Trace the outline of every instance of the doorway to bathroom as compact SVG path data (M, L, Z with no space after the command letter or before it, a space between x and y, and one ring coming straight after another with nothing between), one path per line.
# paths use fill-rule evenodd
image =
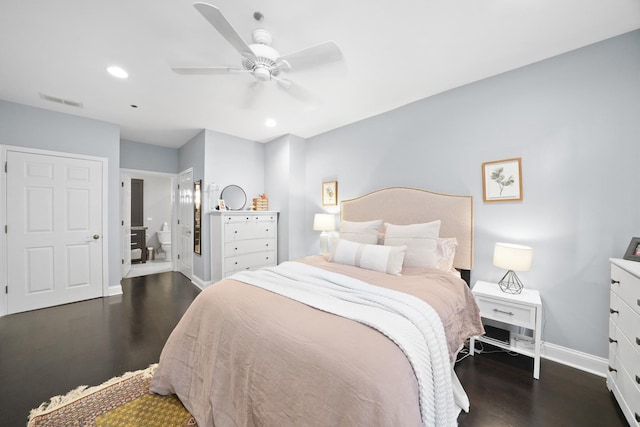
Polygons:
M172 174L137 170L121 169L121 189L120 193L121 219L121 238L122 278L135 277L175 270L173 236L173 226L176 216L175 200L176 176Z

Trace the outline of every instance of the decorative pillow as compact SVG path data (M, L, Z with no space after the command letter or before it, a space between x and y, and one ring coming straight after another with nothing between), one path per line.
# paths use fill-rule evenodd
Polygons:
M405 266L410 267L438 268L439 263L436 251L441 221L437 220L429 223L406 225L397 225L386 223L386 227L384 245L389 246L395 246L406 245L407 247L404 263Z
M438 269L449 272L454 271L453 262L454 264L456 249L458 243L456 238L438 238L436 252L438 260Z
M348 240L354 242L366 244L378 244L379 230L382 224L382 220L376 220L364 222L355 222L342 220L340 223L340 239Z
M339 239L329 260L333 262L350 265L395 275L400 275L407 246L385 246L379 245L363 244L347 240Z

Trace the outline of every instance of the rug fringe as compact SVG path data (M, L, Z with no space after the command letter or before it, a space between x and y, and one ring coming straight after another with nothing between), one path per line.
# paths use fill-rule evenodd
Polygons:
M48 402L44 402L37 408L31 410L29 415L27 427L29 427L33 419L38 416L44 415L91 394L106 388L114 384L140 374L142 374L144 379L148 379L152 378L157 368L158 364L152 364L147 368L142 370L127 372L120 376L112 378L97 386L90 387L83 385L77 387L66 394L52 397Z

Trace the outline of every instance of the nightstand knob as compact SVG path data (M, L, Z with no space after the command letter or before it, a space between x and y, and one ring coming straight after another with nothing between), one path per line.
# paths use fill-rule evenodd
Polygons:
M617 372L617 369L613 368L610 366L608 366L608 371L611 372Z
M611 343L617 343L618 341L613 339L610 337L608 339L610 344Z
M614 284L618 284L621 282L613 279L611 279L611 283L612 285Z
M620 312L616 310L610 308L610 314L617 314Z

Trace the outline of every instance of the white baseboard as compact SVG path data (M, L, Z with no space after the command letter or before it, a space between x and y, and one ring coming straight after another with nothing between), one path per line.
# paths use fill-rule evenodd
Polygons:
M603 358L554 344L543 342L541 350L541 357L562 364L587 372L603 377L607 376L608 359Z
M194 274L192 274L192 277L191 282L200 289L203 290L208 286L212 284L212 282L210 281L206 281L200 278Z
M108 289L108 293L107 296L111 296L122 295L123 293L122 287L121 284L118 284L114 285L110 285Z

